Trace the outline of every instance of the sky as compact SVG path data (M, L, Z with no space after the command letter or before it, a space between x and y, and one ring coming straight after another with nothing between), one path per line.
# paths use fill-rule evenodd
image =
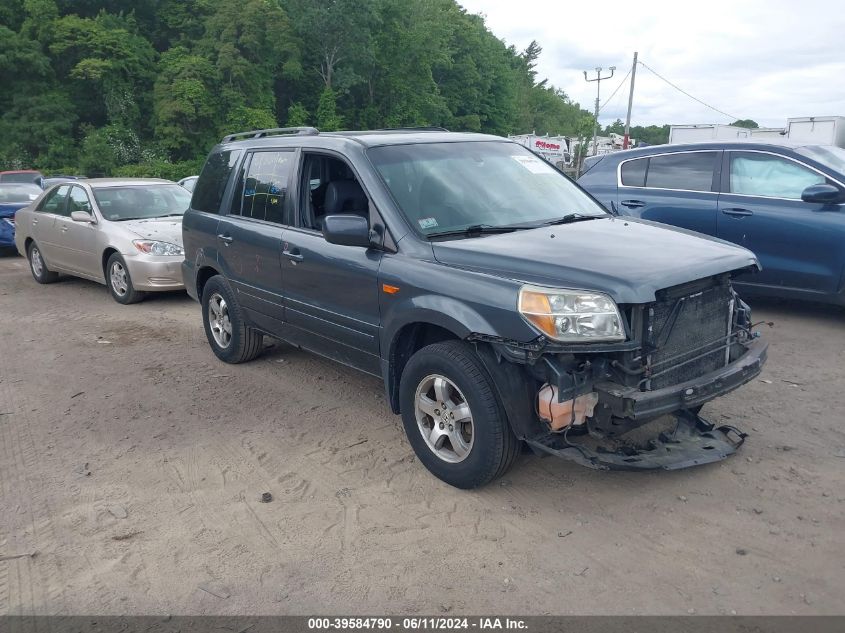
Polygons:
M593 111L597 84L584 81L583 70L593 79L596 67L617 67L613 78L601 82L601 105L618 89L598 115L602 126L626 116L629 79L622 86L622 79L631 68L634 51L638 51L640 60L686 92L731 116L712 111L669 86L641 65L637 69L631 125L711 123L730 123L737 118L756 120L761 126L784 127L787 117L845 115L845 7L835 0L709 0L705 2L627 1L575 2L571 0L457 0L470 13L484 14L488 28L497 36L522 51L534 39L544 48L537 65L538 75L563 90L584 108Z

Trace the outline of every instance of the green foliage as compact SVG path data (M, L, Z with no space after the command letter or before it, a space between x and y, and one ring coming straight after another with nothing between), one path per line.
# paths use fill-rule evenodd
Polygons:
M537 78L536 65L542 49L535 41L520 53L490 32L482 17L468 13L454 0L83 0L1 0L0 5L0 85L14 90L0 90L0 167L35 167L95 174L151 175L177 178L196 171L210 147L226 133L277 126L280 120L291 126L312 124L324 129L441 125L452 129L501 134L528 132L580 135L587 114L562 91Z
M288 109L288 114L286 124L289 127L297 127L309 125L308 121L310 116L308 111L301 103L297 102L292 104Z
M733 126L754 129L759 127L758 123L753 120L749 119L741 119L736 121L731 124Z
M318 128L324 131L333 131L341 129L342 125L342 118L337 114L336 107L336 101L334 91L329 87L325 87L321 94L316 114Z

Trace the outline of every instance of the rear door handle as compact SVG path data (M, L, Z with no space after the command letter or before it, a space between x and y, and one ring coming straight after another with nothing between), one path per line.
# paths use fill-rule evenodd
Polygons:
M282 251L282 255L287 258L295 262L302 261L304 257L301 253L298 248L294 248L290 250L286 249Z
M31 223L33 226L38 224L38 219L33 218Z
M720 211L724 214L736 217L750 216L754 213L750 210L742 208L724 208Z
M227 245L231 244L234 240L234 238L228 235L224 234L218 234L216 237Z
M620 202L623 206L630 208L640 208L645 206L645 202L638 200L625 200Z

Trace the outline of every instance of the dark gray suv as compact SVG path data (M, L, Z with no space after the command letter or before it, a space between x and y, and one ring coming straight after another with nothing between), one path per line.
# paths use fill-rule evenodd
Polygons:
M480 486L507 471L524 444L539 454L560 456L593 468L670 469L717 461L734 452L745 436L733 427L716 427L698 416L704 403L757 377L765 360L766 344L754 333L748 308L731 288L732 276L759 268L753 253L722 241L638 219L613 217L567 177L524 147L499 137L424 129L321 133L311 127L257 131L227 136L208 156L183 222L185 286L201 304L206 336L215 354L224 362L239 363L255 358L268 334L383 379L391 409L402 417L409 441L421 462L437 477L462 489Z

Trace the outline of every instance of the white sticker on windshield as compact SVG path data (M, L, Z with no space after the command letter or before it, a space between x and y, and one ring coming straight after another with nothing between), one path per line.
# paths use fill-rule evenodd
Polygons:
M554 168L542 160L533 156L517 155L512 155L511 158L533 173L538 174L549 174L555 172Z
M436 219L432 217L423 218L418 220L418 223L423 230L433 228L438 226Z

